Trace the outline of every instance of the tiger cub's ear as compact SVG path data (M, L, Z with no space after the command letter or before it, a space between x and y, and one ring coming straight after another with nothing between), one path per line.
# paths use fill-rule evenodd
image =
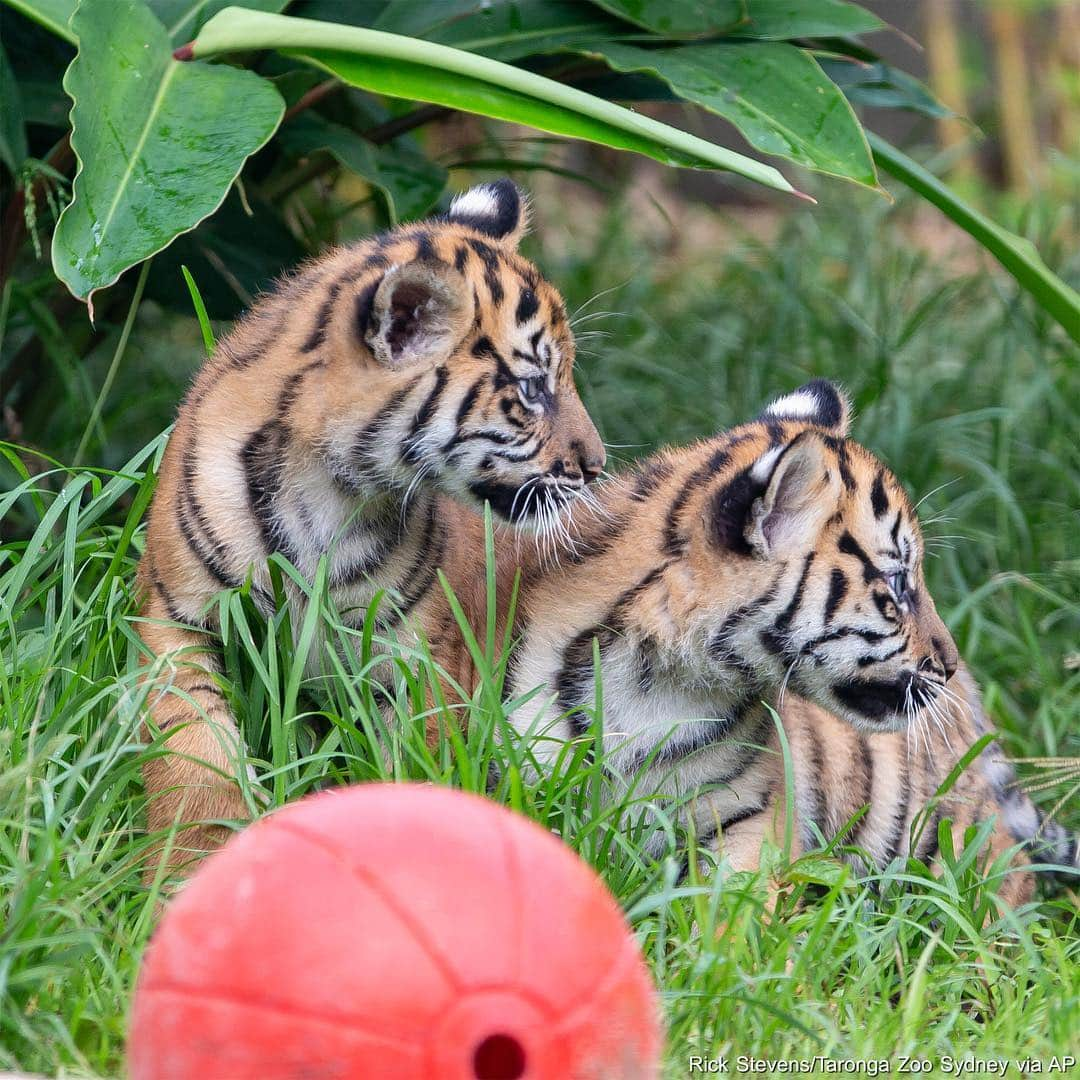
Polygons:
M378 362L399 368L422 362L434 363L445 359L466 335L474 319L474 294L462 275L449 265L436 261L417 260L412 262L391 267L384 276L372 299L370 312L361 313L361 319L367 323L363 336Z
M528 229L528 207L525 195L513 182L505 178L494 182L478 185L455 197L445 220L473 228L507 248L515 249Z
M832 435L843 438L849 434L851 408L847 396L837 384L823 379L815 379L796 390L771 402L762 413L762 419L805 421L827 430Z
M751 549L761 557L770 558L806 550L815 543L825 522L836 512L839 503L841 484L836 456L817 432L804 431L785 447L768 451L751 469L752 479L765 484L765 490L752 504L744 536Z

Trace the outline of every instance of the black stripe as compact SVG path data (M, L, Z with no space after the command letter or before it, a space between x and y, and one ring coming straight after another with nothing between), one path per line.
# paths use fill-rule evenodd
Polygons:
M316 349L324 342L328 323L333 307L343 283L342 281L336 281L330 285L326 297L319 308L314 325L307 338L301 347L301 353L308 353Z
M246 442L240 454L245 476L249 505L258 526L265 553L280 552L294 565L298 564L301 554L293 544L277 512L282 476L291 434L283 424L272 420L255 431Z
M863 579L866 584L881 576L878 570L862 548L849 531L845 530L841 535L838 544L838 549L842 553L854 556L863 564Z
M856 662L858 667L863 668L873 665L886 662L903 652L908 647L906 638L901 644L889 652L881 656L877 656L870 654L858 657Z
M363 344L368 347L367 337L372 325L374 313L374 298L384 278L377 277L360 291L357 295L354 304L354 324L358 339Z
M177 501L178 522L183 536L189 547L208 571L222 587L234 588L242 584L242 578L235 577L228 568L231 553L227 545L216 536L208 519L195 494L195 463L193 453L193 445L190 441L183 452L181 463L181 478ZM268 596L263 589L256 590L264 599ZM205 540L197 536L200 531Z
M464 272L469 256L468 249L463 245L459 245L456 249L455 253L454 264L455 268L460 272Z
M843 705L864 716L877 720L883 720L891 715L902 713L909 682L909 677L901 677L894 680L881 680L869 679L846 682L839 682L832 685L832 692Z
M417 375L392 395L380 408L372 419L358 434L354 439L350 454L350 458L355 465L364 468L364 460L369 457L372 446L383 428L401 407L423 377L423 373Z
M871 491L871 505L876 519L880 519L887 513L890 504L883 480L883 472L879 470L874 480Z
M594 680L593 652L592 641L598 639L602 663L603 653L621 634L624 622L622 613L633 600L652 585L662 574L667 567L666 562L646 574L638 583L624 591L616 600L609 612L600 622L579 632L564 649L560 669L555 681L557 701L560 711L568 714L568 720L576 737L587 733L589 724L580 709Z
M478 239L471 238L467 242L480 258L484 267L484 279L490 295L493 306L499 306L504 298L504 291L499 277L500 263L500 257L497 251L488 244Z
M197 693L211 693L223 699L227 698L224 691L215 684L204 682L200 682L187 687L178 687L190 695Z
M705 829L695 835L695 842L697 850L702 850L707 844L711 844L719 833L731 828L740 823L758 816L768 808L769 801L767 792L762 806L744 807L734 811L719 821L713 818ZM684 885L689 876L689 851L683 856L680 872L676 880L677 885Z
M495 346L495 342L490 339L485 333L473 341L472 354L475 356L483 356L490 360L494 360L498 359L499 353Z
M527 426L525 419L521 419L518 414L527 419L530 415L515 395L514 397L502 397L499 402L500 409L509 424L519 430L525 430Z
M787 640L779 635L770 627L759 631L759 640L763 648L768 652L789 662L793 661L799 654L792 650ZM808 652L810 647L806 646L802 649L802 653Z
M664 553L670 556L678 556L685 553L686 540L679 533L680 515L691 494L700 484L726 465L730 456L726 447L719 447L712 452L706 462L693 471L670 505L666 519L664 534ZM728 490L730 484L721 491Z
M167 615L171 621L185 625L192 625L191 621L184 617L176 605L172 596L160 578L155 565L151 561L149 573L152 586L165 607Z
M486 374L476 379L466 392L458 408L455 419L455 426L459 427L465 419L477 401L481 388L487 380ZM453 438L444 449L448 448L454 444Z
M587 733L590 723L582 708L589 695L588 691L595 683L595 670L593 660L593 640L598 642L601 667L603 663L603 652L611 646L622 631L621 621L616 617L609 623L595 624L578 633L564 648L558 673L555 679L556 701L560 712L565 713L573 737L580 737Z
M417 551L415 558L399 589L403 597L400 607L401 615L407 615L428 592L436 580L438 571L442 566L447 546L448 530L439 516L437 500L432 500L430 513L423 540ZM404 583L415 582L407 590Z
M325 366L325 360L319 359L292 373L285 381L275 406L275 418L279 421L285 421L299 394L301 384L306 376L312 371Z
M815 557L815 552L810 552L805 557L802 572L791 600L788 605L775 621L774 628L780 632L786 632L790 626L800 606L811 567Z
M225 343L229 356L229 367L235 370L243 370L261 358L269 347L280 337L286 322L286 313L282 310L275 310L271 313L257 316L253 319L261 327L265 325L266 332L253 344L248 345L243 352L235 353L229 347L227 338ZM249 320L245 319L243 324L246 330L249 326ZM210 387L206 387L201 397Z
M671 765L729 737L742 718L734 713L732 719L696 720L692 725L682 724L675 731L667 732L663 744L643 747L632 756L626 764L619 767L628 775L634 775L647 765L656 768ZM739 775L746 767L740 756L733 775ZM716 784L729 783L733 777L729 775L722 779L718 778L712 782Z
M623 535L632 522L628 514L616 518L605 520L598 529L586 536L575 538L575 546L559 554L573 565L580 565L590 559L598 557L609 551L617 539Z
M730 787L731 783L743 775L752 762L762 754L772 728L772 719L769 713L756 705L760 699L759 695L751 693L736 707L743 710L743 715L729 736L731 743L730 748L736 752L735 761L729 761L725 772L720 775L710 777L700 788ZM752 729L746 733L741 729L749 721L753 721Z
M496 449L492 449L489 453L490 456L516 464L522 463L534 460L539 454L543 448L544 441L538 439L536 444L533 450L525 452L515 451L507 451Z
M874 769L874 760L870 743L866 736L861 733L855 732L854 736L860 760L862 785L860 799L857 810L863 807L872 807L873 803ZM856 846L867 825L870 815L869 809L858 822L852 841Z
M819 645L849 637L856 637L870 644L878 644L898 636L899 631L894 631L887 634L861 628L848 626L835 629L810 640L806 642L802 649L803 653L808 653Z
M710 542L716 546L744 555L750 555L752 550L746 539L745 534L752 504L765 490L765 483L752 476L752 466L747 466L714 493L709 501L706 517Z
M434 247L432 236L426 232L421 232L416 235L416 260L425 262L440 261Z
M815 728L809 724L805 729L810 745L810 773L806 780L811 806L808 819L803 824L803 846L806 851L812 850L817 841L809 827L811 823L815 825L825 838L829 840L826 802L823 784L825 770L824 749L820 738Z
M421 456L418 437L430 422L449 380L449 371L445 365L439 365L435 372L435 383L431 391L418 410L408 433L403 441L400 456L406 462L415 464Z
M843 571L838 568L833 568L831 572L829 589L823 615L823 622L826 626L830 622L839 606L843 602L848 590L848 581Z
M943 806L939 803L935 808L926 824L918 845L917 858L928 866L932 865L940 850L940 845L938 833L938 828L945 814Z
M765 811L769 804L768 792L762 806L744 807L724 817L721 821L721 833L745 821L752 819Z
M661 460L650 460L641 465L632 476L633 484L630 495L635 501L645 502L659 486L673 474L673 468L669 462Z
M372 270L385 268L390 264L386 255L380 251L376 250L363 259L359 264L349 268L328 286L327 295L319 309L314 326L301 348L304 353L310 352L319 347L325 340L327 327L334 304L343 287L359 279ZM365 332L367 316L361 318L362 298L373 297L382 279L378 279L367 287L357 299L355 310L357 314L358 322L363 322Z
M774 601L784 572L782 567L775 575L767 590L757 597L743 604L733 612L727 616L718 631L713 635L708 646L710 654L719 659L728 659L722 655L729 647L729 638L739 626L763 607Z
M822 436L826 444L836 454L839 473L846 490L853 492L857 490L857 483L851 471L849 457L848 439L829 436Z
M536 313L539 307L539 301L533 289L527 287L521 290L515 314L516 321L519 325L528 322Z
M222 588L233 588L241 584L240 580L233 577L217 555L211 550L206 550L201 540L197 537L189 515L186 496L181 495L177 501L177 522L182 536L189 548L211 576Z

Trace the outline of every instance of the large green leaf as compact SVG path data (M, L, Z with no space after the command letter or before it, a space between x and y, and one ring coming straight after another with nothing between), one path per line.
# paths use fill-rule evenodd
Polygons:
M307 113L300 115L284 126L278 140L286 150L299 155L321 150L327 150L344 166L362 177L383 194L392 222L419 218L433 206L444 190L447 180L447 170L419 153L404 146L377 147L352 130L313 114Z
M581 0L443 0L438 5L426 0L392 0L372 25L374 29L416 37L475 52L504 61L513 61L532 54L549 52L565 46L601 39L607 40L641 33L633 27L609 16Z
M1 43L0 45L0 100L3 104L3 114L0 118L0 160L6 164L13 174L27 157L27 146L20 90Z
M593 0L601 7L654 33L676 38L691 38L729 30L746 18L746 0Z
M10 6L45 27L53 33L76 45L77 39L68 22L75 9L77 0L3 0Z
M959 198L935 176L912 159L875 134L868 133L875 157L880 167L904 183L941 210L989 251L1046 312L1060 324L1074 341L1080 343L1080 295L1046 266L1033 244L998 225Z
M766 40L784 40L807 37L838 36L868 32L884 28L886 24L874 14L855 4L839 0L747 0L747 21L733 31L740 36Z
M780 156L817 171L876 187L876 173L862 128L845 98L806 52L790 44L774 42L721 43L652 50L616 43L598 44L582 51L601 58L619 72L650 72L668 84L677 95L730 120L752 145L763 152Z
M196 30L218 11L227 6L240 6L280 13L290 0L148 0L150 8L161 21L174 44L181 44L194 37ZM8 4L73 44L78 44L77 36L69 24L79 0L3 0Z
M794 190L776 169L697 137L536 74L462 50L372 30L229 8L212 18L193 44L192 55L202 57L234 50L279 49L322 67L354 86L395 97L428 102L534 127L548 132L640 152L671 165L731 170L779 191Z
M229 67L185 64L172 60L171 45L162 25L141 0L83 0L71 23L81 47L65 78L65 88L72 98L72 145L79 162L72 198L53 233L53 269L76 296L89 300L94 290L110 285L129 267L149 257L213 212L220 204L247 157L271 138L285 107L273 85L253 73Z

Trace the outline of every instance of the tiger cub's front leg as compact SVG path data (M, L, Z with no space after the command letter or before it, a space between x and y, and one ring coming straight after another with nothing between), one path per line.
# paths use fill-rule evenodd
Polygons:
M157 839L145 872L148 880L156 875L162 856L167 854L168 869L178 871L220 845L232 834L228 822L246 822L252 817L238 779L244 766L245 746L215 676L219 667L208 635L178 625L149 580L143 580L145 600L138 632L157 660L157 675L149 676L148 717L143 726L144 741L161 740L158 752L147 753L142 770L147 799L148 828ZM144 562L139 579L149 579L153 574L152 565Z

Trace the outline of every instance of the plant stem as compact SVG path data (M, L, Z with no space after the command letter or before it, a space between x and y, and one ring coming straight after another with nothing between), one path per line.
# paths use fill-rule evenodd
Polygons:
M73 459L73 466L80 466L92 430L100 425L100 416L105 401L110 391L122 358L125 352L142 296L152 260L148 259L142 264L129 309L112 361L94 405L88 422ZM101 438L104 442L104 432Z
M228 7L211 17L192 44L173 54L182 59L204 59L217 53L276 48L340 74L325 58L334 56L355 62L358 58L394 74L395 96L424 100L410 74L420 70L427 80L434 73L456 76L453 91L443 78L425 100L507 120L517 120L523 103L546 107L547 130L655 155L662 151L664 160L729 170L774 189L792 194L793 188L777 169L572 87L527 70L449 46L370 29ZM574 134L583 117L626 143L610 143L608 138ZM482 101L477 96L474 83L486 92ZM366 81L346 80L371 90ZM475 88L463 96L459 87Z
M934 175L879 136L868 131L868 138L878 165L937 207L995 257L999 262L1051 317L1057 321L1074 341L1080 344L1080 295L1046 266L1035 247L1029 241L1006 230L961 199Z

